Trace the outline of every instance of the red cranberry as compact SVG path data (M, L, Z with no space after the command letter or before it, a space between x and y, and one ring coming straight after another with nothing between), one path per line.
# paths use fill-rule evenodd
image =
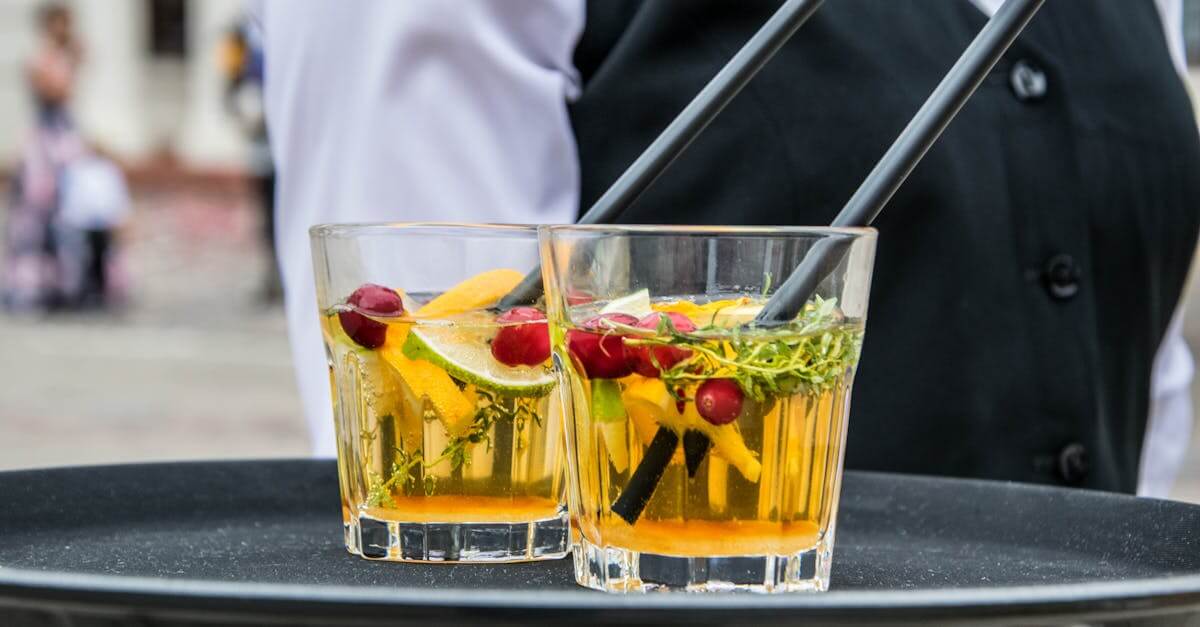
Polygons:
M632 371L622 336L602 321L606 320L629 326L636 325L638 321L634 316L621 313L601 314L588 320L581 325L582 329L595 329L595 331L576 329L567 332L567 347L583 368L588 378L616 379L629 375Z
M699 386L696 392L695 401L698 412L709 423L718 426L733 422L742 411L744 395L737 383L731 379L710 379Z
M403 313L404 309L400 296L395 290L379 285L367 283L355 290L347 299L347 303L354 310L339 312L338 317L343 330L351 339L363 347L372 349L377 348L385 343L387 332L387 325L366 316L395 316Z
M498 361L508 366L526 365L531 366L542 364L550 357L550 342L546 317L542 312L532 307L517 307L505 312L496 318L496 322L507 325L500 328L491 344L492 355Z
M662 370L666 370L690 356L692 351L685 348L661 346L652 348L648 346L629 346L627 349L633 369L639 374L646 377L657 378ZM685 333L694 331L696 327L688 317L678 312L654 312L642 318L635 326L645 329L657 329L662 316L668 317L676 330Z

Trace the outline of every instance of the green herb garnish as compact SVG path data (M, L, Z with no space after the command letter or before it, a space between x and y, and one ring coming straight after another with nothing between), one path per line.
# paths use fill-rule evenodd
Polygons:
M499 421L511 421L517 434L523 434L530 421L541 427L541 417L537 410L538 398L504 396L476 388L477 400L476 412L467 431L449 441L436 459L426 463L420 451L410 453L404 449L403 443L395 448L395 458L390 469L390 475L386 480L377 473L371 473L369 477L368 506L380 506L396 487L402 488L405 495L411 495L420 488L427 496L432 495L436 487L436 479L425 472L448 460L452 471L470 464L469 447L482 444L490 446L491 442L490 430ZM369 436L364 432L364 441L374 440L375 435L372 431Z
M793 323L773 328L737 327L730 329L708 326L686 334L680 333L668 324L660 324L655 338L639 334L625 340L630 345L677 346L691 350L691 355L661 373L661 378L676 400L688 400L680 396L687 387L714 378L733 378L748 396L759 402L804 390L815 393L827 390L857 362L862 334L860 326L846 323L835 300L816 297Z
M525 429L528 421L532 420L540 426L540 417L537 411L538 398L504 396L476 388L478 399L476 412L471 425L465 433L450 440L438 458L425 467L432 467L448 459L453 470L469 463L468 446L486 443L490 446L490 431L493 425L500 421L511 421L514 425L514 430L520 433Z
M422 454L419 450L410 453L401 447L396 447L394 451L396 458L390 469L390 476L386 481L376 473L371 473L371 482L372 486L369 491L367 504L372 507L379 506L398 484L403 485L405 494L410 494L416 489L419 480L417 474L412 471L422 465ZM435 479L427 475L421 483L426 495L431 495L435 487Z

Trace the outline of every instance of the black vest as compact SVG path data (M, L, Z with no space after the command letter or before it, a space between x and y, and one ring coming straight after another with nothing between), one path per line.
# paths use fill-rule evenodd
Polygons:
M1152 0L1048 1L890 203L876 224L880 233L866 340L851 411L846 465L853 468L1074 484L1133 492L1147 420L1151 363L1181 292L1200 222L1200 143L1190 103L1172 64ZM619 221L627 223L823 225L829 222L987 19L967 0L835 0L828 2L671 168ZM780 4L766 1L596 1L589 3L587 27L575 54L585 88L571 111L582 167L582 206L588 207Z

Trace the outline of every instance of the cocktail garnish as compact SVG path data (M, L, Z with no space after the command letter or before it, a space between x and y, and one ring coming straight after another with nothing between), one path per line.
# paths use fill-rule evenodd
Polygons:
M552 390L555 382L553 374L541 365L512 367L502 364L494 358L480 327L473 328L469 325L425 326L418 324L412 326L402 347L403 355L411 360L427 362L459 380L502 395L515 396L544 396Z
M634 325L616 324L627 352L668 348L689 350L691 354L659 372L659 380L647 379L626 389L626 395L643 399L638 412L653 407L661 427L655 439L665 430L686 434L691 428L712 441L711 449L737 468L748 481L757 482L763 466L745 445L734 421L749 409L774 406L775 399L805 390L816 393L829 389L856 363L861 335L853 328L841 325L844 320L835 300L816 297L793 322L772 329L707 326L683 333L672 325L660 325L654 336ZM656 485L647 478L661 479L662 471L643 467L654 462L648 451L612 508L617 513L617 504L649 501ZM633 524L642 510L627 507L622 510L634 517L621 516ZM674 411L660 398L665 394L685 408ZM743 302L733 305L748 312L754 304ZM655 306L657 310L690 309L678 304L674 307ZM687 398L686 390L694 390L695 398ZM724 307L714 308L713 319ZM697 454L691 452L690 468ZM700 450L694 436L693 449ZM662 385L648 388L651 382Z
M697 410L701 417L711 424L717 426L728 424L737 419L742 410L744 395L736 382L731 379L718 379L705 380L697 389L695 399Z
M591 381L591 401L590 406L592 418L601 422L611 422L626 419L626 411L622 401L620 385L616 381L609 379L596 379Z
M510 269L497 269L480 273L461 282L433 299L416 311L414 315L421 318L440 318L483 309L493 304L520 282L524 276L521 272Z
M611 300L600 309L599 314L619 313L631 316L635 319L639 319L651 313L652 307L648 289L642 289L622 297Z
M493 425L500 421L511 421L518 430L522 430L524 425L532 421L540 426L541 420L536 407L536 399L525 397L509 397L493 394L484 390L477 390L477 407L469 428L465 433L451 439L437 459L426 465L431 467L448 460L453 470L467 464L468 446L491 441L489 434Z
M620 385L613 379L592 379L591 383L591 397L590 408L592 418L597 422L615 472L622 473L628 469L627 421L626 410L622 399Z
M425 477L424 481L420 480L415 470L424 466L421 451L408 452L403 447L394 447L394 459L389 470L391 475L385 480L376 474L372 473L371 482L366 504L370 507L378 507L392 497L392 491L399 487L406 494L415 492L419 482L426 495L433 494L435 483L432 477Z
M375 284L367 283L355 290L347 299L346 303L351 309L339 312L338 317L340 325L348 337L361 346L371 349L377 348L385 343L387 331L387 324L373 319L367 316L398 316L405 311L400 295L393 289Z
M536 366L544 364L550 357L551 351L547 320L545 314L533 307L517 307L498 316L495 321L501 325L491 343L491 353L496 360L510 367L521 366Z
M615 330L620 326L630 327L637 324L638 320L631 315L619 313L609 313L596 316L582 323L581 328L568 331L566 336L567 346L573 357L577 360L589 379L617 379L629 375L633 370L626 352L622 334Z
M691 429L704 434L712 440L714 446L710 451L731 462L749 482L757 482L761 466L745 443L735 423L716 427L703 419L696 410L694 403L685 403L681 412L678 408L676 399L668 391L661 380L643 378L626 384L622 397L626 408L640 430L645 428L640 421L649 420L652 424L668 428L680 435ZM747 402L747 408L757 406Z
M668 369L692 354L689 349L671 346L627 346L627 352L632 362L634 371L645 377L658 377L661 371ZM676 312L654 312L640 319L636 325L640 329L654 330L662 334L678 333L683 334L694 331L697 327L686 315Z
M817 297L796 320L785 326L768 329L743 328L723 329L703 327L688 335L676 333L668 337L632 338L626 341L632 346L647 345L683 345L692 350L692 355L660 374L670 391L718 378L734 379L747 397L762 402L775 397L791 394L802 387L815 391L825 390L856 363L860 339L858 331L841 326L844 318L838 309L836 300Z
M389 339L380 350L385 361L392 366L417 399L421 399L430 406L449 434L455 435L463 432L469 424L473 406L446 371L434 364L424 360L410 358L403 353L400 343L408 334L395 330L389 333Z
M716 300L700 304L687 300L679 300L667 302L654 302L651 306L654 311L663 312L674 312L683 314L700 326L711 326L726 327L731 326L721 321L733 312L741 312L753 307L755 314L761 307L761 303L757 303L749 297L737 297L739 298ZM751 314L744 322L754 318Z
M459 435L451 438L436 459L426 462L418 449L410 453L401 441L394 449L394 457L387 480L377 476L373 478L367 504L373 507L379 505L389 498L393 490L400 489L406 496L416 493L418 486L425 495L433 494L436 487L436 479L426 473L421 480L421 475L443 463L449 463L450 470L455 470L469 463L470 447L490 442L492 426L501 421L511 421L516 431L523 431L526 424L532 422L540 427L541 418L537 410L535 399L497 396L478 389L476 410L467 429Z

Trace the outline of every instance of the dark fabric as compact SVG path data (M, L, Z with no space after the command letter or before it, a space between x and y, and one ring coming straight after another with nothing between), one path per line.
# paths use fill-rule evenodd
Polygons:
M1200 145L1190 103L1171 62L1152 0L1049 0L887 207L876 225L880 234L867 335L851 412L847 465L853 468L1066 483L1133 492L1146 425L1151 363L1178 299L1196 240L1200 194ZM816 225L828 223L987 19L969 1L840 0L827 3L620 222L629 223L721 223ZM582 205L588 207L775 9L779 2L683 2L592 1L576 60L584 79L583 95L570 109L582 166Z

